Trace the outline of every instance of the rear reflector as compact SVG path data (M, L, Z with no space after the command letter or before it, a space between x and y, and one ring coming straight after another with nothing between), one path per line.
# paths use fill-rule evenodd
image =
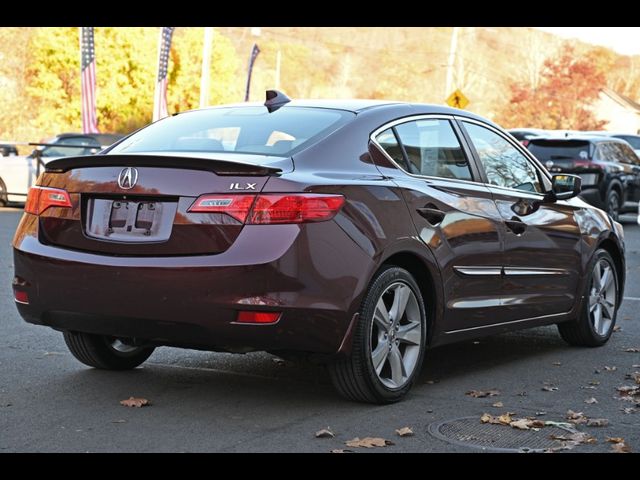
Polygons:
M252 195L240 194L236 195L220 194L209 194L199 197L189 209L189 212L200 213L226 213L242 223L251 224L284 224L314 222L329 220L336 215L344 203L344 197L340 195L312 194L272 194Z
M272 324L277 322L281 316L281 312L268 312L246 311L239 311L236 322L241 323L264 324Z
M206 194L199 197L189 209L188 212L201 213L222 213L230 216L243 223L244 223L255 199L255 195Z
M69 195L65 190L46 187L33 186L29 190L24 210L28 213L39 215L43 213L47 209L54 206L71 208L72 206Z
M14 290L14 298L15 302L23 304L29 304L29 300L27 292L19 290Z

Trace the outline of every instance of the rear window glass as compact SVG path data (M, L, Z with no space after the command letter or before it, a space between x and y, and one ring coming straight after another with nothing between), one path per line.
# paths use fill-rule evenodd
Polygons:
M582 159L586 160L592 158L592 154L590 142L575 140L570 141L556 140L532 140L527 146L531 153L540 161L571 159Z
M280 156L289 156L294 152L330 133L354 117L353 113L339 110L297 107L285 107L268 114L266 107L225 107L189 112L165 119L149 126L134 134L112 149L109 153L174 152L231 152Z
M626 141L631 145L633 149L639 150L640 148L640 136L632 136L620 135L616 135L615 138L620 138Z

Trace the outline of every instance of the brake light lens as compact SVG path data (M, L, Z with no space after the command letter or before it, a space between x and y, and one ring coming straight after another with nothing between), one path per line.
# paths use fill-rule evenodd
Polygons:
M269 312L247 311L239 311L237 317L236 322L240 323L257 324L271 324L276 323L280 319L281 313L279 312Z
M50 207L62 207L71 208L72 206L68 192L61 189L46 187L34 186L30 188L25 205L25 212L37 215L41 214Z
M199 197L189 209L188 212L201 213L222 213L230 216L243 223L244 223L250 211L255 199L256 195L243 195L207 194Z
M258 196L250 215L249 224L275 224L316 222L328 220L335 216L344 203L344 197L340 195L306 194L268 194Z
M20 290L15 290L14 288L14 301L21 304L29 304L29 300L28 293L24 291Z
M282 224L316 222L329 220L336 215L344 203L344 197L340 195L314 194L275 194L253 195L241 194L237 195L219 194L206 194L197 199L188 211L194 213L224 213L243 223L250 224Z

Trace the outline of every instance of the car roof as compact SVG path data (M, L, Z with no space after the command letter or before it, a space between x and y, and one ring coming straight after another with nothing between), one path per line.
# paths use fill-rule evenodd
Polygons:
M609 136L592 134L593 135L586 134L581 135L558 136L546 135L542 135L534 137L528 140L531 142L534 142L538 140L563 141L574 140L581 141L585 141L593 143L611 142L622 143L628 143L623 140L618 138Z

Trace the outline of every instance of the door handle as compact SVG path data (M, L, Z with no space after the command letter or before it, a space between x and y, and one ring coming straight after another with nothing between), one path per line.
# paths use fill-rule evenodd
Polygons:
M429 224L433 226L439 225L443 220L445 216L445 212L442 211L437 208L429 207L425 207L421 208L416 209L419 214L426 219Z
M514 216L511 220L505 220L505 224L507 228L515 234L520 235L525 232L527 225L526 223L522 222L519 218Z

